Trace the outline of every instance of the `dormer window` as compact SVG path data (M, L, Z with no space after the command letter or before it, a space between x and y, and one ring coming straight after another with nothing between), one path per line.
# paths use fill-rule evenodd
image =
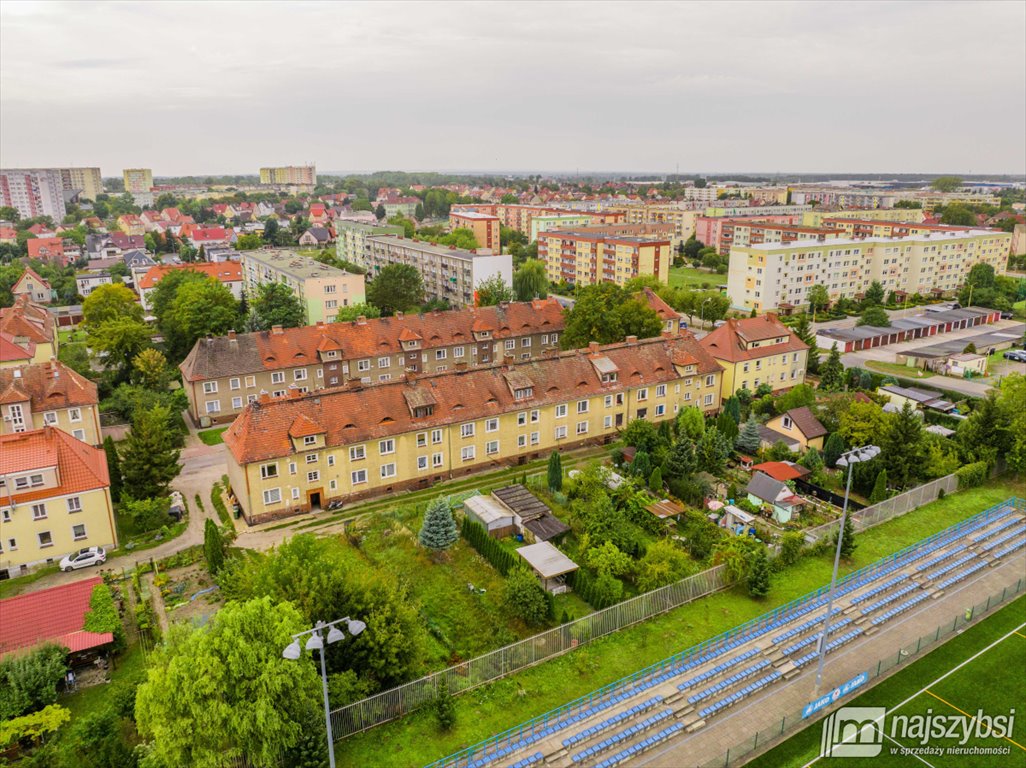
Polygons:
M602 384L612 384L617 382L618 376L616 372L602 374Z
M309 435L304 437L304 446L308 447L316 445L317 439L316 435Z
M529 399L533 396L533 387L527 387L525 388L519 388L514 390L514 399L519 401Z
M421 405L423 406L418 406L413 409L413 414L414 418L424 418L432 415L434 407L433 405Z

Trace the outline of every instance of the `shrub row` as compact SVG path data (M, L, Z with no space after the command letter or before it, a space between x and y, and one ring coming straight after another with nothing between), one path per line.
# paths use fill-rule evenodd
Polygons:
M515 555L490 536L484 527L464 516L461 527L461 534L473 548L504 576L517 564Z
M956 470L955 474L958 480L958 489L961 490L982 485L987 479L989 472L989 465L985 462L977 462L965 465Z

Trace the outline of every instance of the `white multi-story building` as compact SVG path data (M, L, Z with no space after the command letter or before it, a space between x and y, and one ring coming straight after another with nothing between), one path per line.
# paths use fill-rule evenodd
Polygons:
M33 218L39 216L49 216L59 224L66 214L66 207L61 169L49 168L37 168L35 169L0 169L0 207L14 207L22 218Z
M369 246L369 254L367 258L368 278L372 279L382 268L391 264L408 264L413 266L421 273L427 297L447 300L452 308L460 308L475 305L475 291L482 282L497 275L508 285L512 285L512 257L508 254L486 254L411 240L396 236L370 236L365 239Z
M817 284L826 286L832 302L843 297L854 299L864 293L873 281L879 281L888 293L896 291L912 294L951 293L960 288L974 263L988 263L999 273L1004 273L1012 234L998 231L977 229L958 232L937 232L896 238L876 237L857 239L843 238L785 244L761 244L731 249L727 291L733 307L764 312L784 308L808 306L808 289Z

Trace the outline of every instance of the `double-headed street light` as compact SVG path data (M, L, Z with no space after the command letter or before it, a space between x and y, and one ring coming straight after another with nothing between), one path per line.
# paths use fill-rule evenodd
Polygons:
M819 658L815 686L815 694L819 694L826 654L827 640L839 566L839 560L841 551L852 480L852 471L855 464L869 461L879 455L881 449L874 445L867 445L844 453L836 460L836 465L848 469L848 474L837 540L832 576L826 613L821 634L818 641L819 649Z
M300 659L302 652L300 638L309 635L305 645L306 651L320 651L320 661L330 768L335 768L332 729L330 719L330 710L325 658L326 646L340 641L346 637L345 632L337 626L344 623L351 636L355 637L367 628L364 622L347 617L326 623L320 620L312 629L292 635L293 641L283 650L283 658L294 661ZM323 634L327 629L327 635Z
M712 297L709 297L702 301L701 305L700 314L700 323L704 329L704 307L707 302L712 300Z

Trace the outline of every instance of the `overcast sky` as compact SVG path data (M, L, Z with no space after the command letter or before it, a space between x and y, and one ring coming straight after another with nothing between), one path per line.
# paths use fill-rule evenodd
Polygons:
M22 3L0 2L0 165L9 166L99 165L105 175L118 175L123 167L152 167L156 175L255 173L261 165L316 163L319 171L425 170L598 171L733 171L1026 173L1026 2L754 2L439 3L117 2Z

